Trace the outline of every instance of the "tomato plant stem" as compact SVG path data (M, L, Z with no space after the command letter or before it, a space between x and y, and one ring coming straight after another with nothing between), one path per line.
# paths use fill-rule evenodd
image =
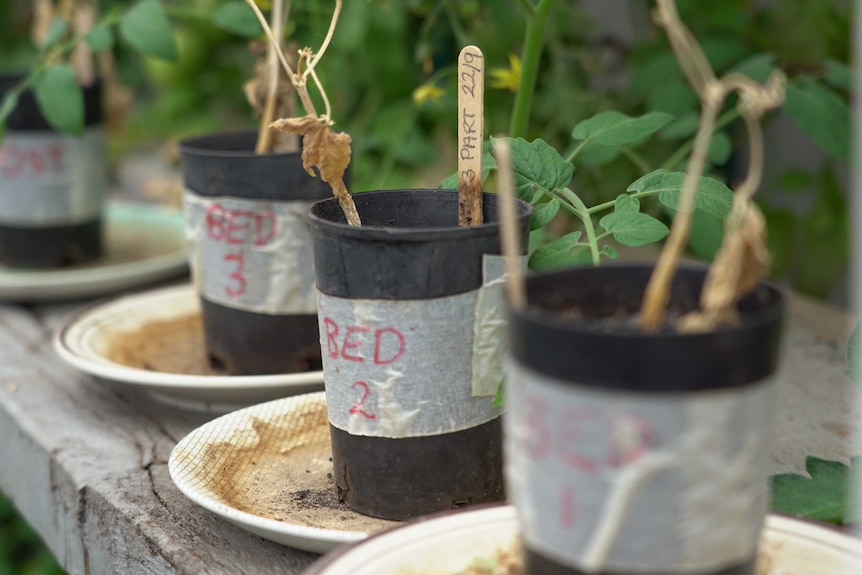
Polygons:
M528 20L522 57L522 69L511 119L509 133L510 137L524 137L528 125L533 96L538 75L539 61L542 51L544 31L551 7L555 0L541 0L538 5L533 8Z

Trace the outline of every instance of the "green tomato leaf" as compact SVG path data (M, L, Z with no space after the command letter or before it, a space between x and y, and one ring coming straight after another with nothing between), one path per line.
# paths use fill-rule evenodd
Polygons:
M602 166L616 159L619 155L619 149L615 147L604 146L599 144L594 144L583 147L576 157L578 163L588 166Z
M619 255L618 251L612 246L606 243L602 248L600 253L605 256L612 260L618 259Z
M660 131L658 135L659 139L666 141L692 137L695 134L699 124L700 114L696 111L690 111L679 116L676 120Z
M825 59L825 75L824 80L833 87L846 90L853 90L855 83L855 75L852 69L846 63L832 59Z
M684 80L676 80L663 85L653 92L649 97L647 105L648 109L672 114L675 116L680 116L688 112L698 109L699 105L697 97Z
M492 407L499 407L505 405L505 378L498 386L497 391L494 398L492 402Z
M76 134L83 134L84 122L84 108L83 93L74 71L69 65L62 64L49 67L34 79L33 89L40 111L50 125L56 130Z
M619 194L614 203L614 213L633 212L640 212L640 203L637 198L624 194Z
M639 142L665 127L674 119L672 115L659 112L651 112L638 117L631 117L614 110L609 110L598 114L577 124L572 131L572 138L576 140L583 140L584 147L592 142L607 146L619 146Z
M531 217L530 226L531 231L541 228L548 224L557 214L560 207L560 203L558 199L554 198L547 202L539 204L535 208Z
M693 252L701 259L707 261L712 261L720 248L723 240L724 228L724 220L702 210L695 210L692 219L692 225L689 238L689 245ZM668 210L672 214L676 213L672 210Z
M846 374L852 381L858 385L862 385L862 318L856 324L849 338L846 350Z
M736 73L745 75L760 83L766 82L773 70L775 63L775 56L770 53L760 53L749 56L732 67L728 73Z
M707 154L707 161L711 164L720 166L726 163L729 159L733 148L731 139L726 132L720 131L714 133L711 139L709 148Z
M579 240L582 234L580 230L565 235L555 240L536 249L531 256L529 260L529 268L534 271L563 267L574 264L577 260L572 250L579 245Z
M798 128L814 141L818 146L831 155L840 160L849 161L852 119L848 105L840 96L823 84L812 78L803 78L796 82L792 83L787 86L783 111L789 115Z
M659 201L665 206L675 210L686 175L684 172L670 172L660 169L645 175L634 182L627 188L627 192L639 192L659 195ZM714 215L723 220L730 211L733 201L733 193L726 185L719 181L708 177L701 177L698 183L695 208Z
M41 50L44 51L52 46L61 38L68 28L68 23L64 18L57 16L52 19L49 29L41 46Z
M615 212L604 217L599 221L599 225L612 235L617 242L630 247L638 247L650 244L665 238L669 232L668 227L660 221L647 214L630 211L625 212Z
M811 478L796 474L781 474L770 477L772 505L773 510L802 518L818 520L839 524L846 524L858 518L858 514L853 504L851 495L852 479L852 472L850 468L839 462L823 460L809 455L806 459L806 470ZM856 468L860 457L854 457L850 462Z
M574 169L573 165L565 160L556 150L541 139L537 139L532 142L528 142L521 138L516 138L511 141L512 151L512 161L517 194L523 200L528 201L534 197L538 191L551 192L556 189L567 186L571 181Z
M102 23L96 25L86 34L85 39L92 50L96 53L111 49L113 46L114 41L113 34L109 26Z
M249 38L253 38L263 33L262 29L255 15L248 5L240 1L233 1L222 5L212 15L212 22L214 26L223 30L242 37Z
M177 61L178 54L169 19L165 10L159 0L141 0L120 19L119 29L122 36L133 48L147 55L158 57L170 61Z
M5 121L11 114L17 105L19 97L17 93L11 91L6 93L0 105L0 123L4 123Z

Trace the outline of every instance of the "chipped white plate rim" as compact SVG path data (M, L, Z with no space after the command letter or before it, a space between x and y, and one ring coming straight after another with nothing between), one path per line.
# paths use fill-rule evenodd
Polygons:
M355 543L367 537L368 532L332 530L275 520L239 510L218 499L183 473L178 455L192 445L199 443L205 436L210 441L227 438L231 430L240 427L251 418L263 413L290 413L298 406L318 401L325 406L325 392L317 392L277 400L249 407L224 415L197 428L182 439L172 451L168 464L171 477L178 489L191 501L239 527L266 539L295 548L318 553L324 553L344 543ZM220 427L220 432L214 432Z
M474 560L492 557L497 549L510 545L519 532L515 509L511 505L500 504L463 510L444 512L372 535L358 544L340 549L327 555L311 565L304 575L398 575L420 573L424 575L448 575L465 570ZM776 544L779 559L784 557L795 566L806 567L798 563L811 555L811 550L845 563L838 572L822 572L817 570L791 571L795 575L854 575L862 565L862 541L829 528L787 517L771 514L766 519L762 535ZM770 569L767 573L786 573L780 567L776 570Z
M240 402L251 393L269 395L258 401L322 388L323 371L282 374L233 376L171 374L135 368L115 363L104 356L104 351L93 345L101 330L108 329L124 321L136 320L141 323L154 320L167 319L199 309L198 298L191 284L183 284L120 297L80 310L67 319L57 332L54 339L54 347L61 358L82 371L109 381L147 389L165 395L206 402Z
M0 300L39 301L60 300L102 295L176 276L187 270L188 252L184 232L184 216L180 210L152 204L118 201L111 201L106 205L104 225L106 257L84 265L44 270L17 269L0 266ZM138 246L147 244L133 240L143 235L159 242L160 246L156 253L144 254L139 257L122 261L110 261L120 247L134 241Z

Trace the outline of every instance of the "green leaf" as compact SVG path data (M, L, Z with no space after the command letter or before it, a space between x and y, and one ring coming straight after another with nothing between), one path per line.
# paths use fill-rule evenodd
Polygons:
M497 391L494 398L492 402L492 407L499 407L505 405L505 378L498 386Z
M40 47L42 51L44 51L56 43L68 29L68 23L64 18L57 16L52 19L49 29L43 42Z
M702 210L695 210L692 219L692 225L689 237L689 246L696 255L701 259L707 261L712 261L720 248L723 240L724 228L724 220ZM672 210L668 210L671 214L676 213Z
M775 61L775 56L771 53L759 53L746 58L732 67L728 73L736 73L745 75L760 83L766 82L774 69Z
M573 264L577 259L573 255L572 250L579 245L579 240L582 234L580 230L565 235L555 240L536 249L531 256L529 260L529 269L537 271L562 267Z
M846 374L852 381L858 385L862 385L862 318L856 324L849 338L846 350Z
M648 137L666 126L673 121L673 115L659 112L651 112L638 117L631 117L614 110L609 110L598 114L577 124L572 131L572 138L576 140L583 140L583 146L588 145L593 142L606 146L619 146L638 142Z
M0 104L0 123L3 123L11 114L17 105L19 96L15 91L8 91Z
M34 79L33 87L36 100L39 106L40 111L50 125L56 130L76 134L83 134L84 122L84 110L83 93L74 71L69 65L62 64L49 67Z
M806 470L811 478L796 474L781 474L770 477L772 505L773 510L802 518L818 520L839 524L847 524L858 517L851 498L852 476L852 469L839 462L823 460L809 455L806 459ZM861 458L853 457L851 463L855 468Z
M855 83L855 75L852 69L846 63L832 59L825 59L825 73L824 80L833 87L846 90L853 90Z
M111 28L103 23L101 23L96 25L86 34L85 39L92 50L96 53L111 49L113 46L114 40Z
M614 213L633 212L640 212L640 203L637 198L624 194L619 194L615 200L614 207Z
M677 118L676 120L660 131L658 137L662 140L672 140L691 137L695 134L699 124L700 114L696 111L689 111Z
M711 164L720 166L726 163L730 157L733 149L732 143L730 138L726 132L720 131L713 134L707 154L707 161Z
M821 148L832 156L849 162L852 119L848 105L840 96L821 83L811 78L803 78L787 86L785 103L783 109L791 118L798 128L814 141Z
M263 33L262 29L254 13L244 2L238 1L234 1L221 5L212 15L212 23L216 27L239 36L249 38L253 38Z
M586 146L578 153L576 158L578 163L588 166L602 166L616 159L619 155L619 149L616 147L610 147L597 144Z
M668 83L660 87L650 95L647 105L649 110L664 112L679 116L699 108L699 103L697 97L684 80L676 80Z
M670 172L663 170L656 170L639 178L628 187L626 191L659 195L659 201L665 206L675 210L686 175L684 172ZM730 211L733 201L733 193L726 185L719 181L708 177L700 177L698 184L695 204L695 208L714 215L719 218L724 219Z
M119 27L122 37L135 49L145 54L171 61L176 61L178 54L171 27L167 14L159 0L141 0L125 14L120 21Z
M604 217L599 221L599 225L612 235L617 242L630 247L638 247L650 244L665 238L669 232L668 227L660 221L650 215L638 212L626 211L628 212L615 212Z
M530 226L531 231L541 228L548 224L556 215L558 213L560 206L559 199L553 198L551 200L545 203L538 204L535 208L531 217Z
M556 189L567 186L571 181L574 169L573 165L565 160L556 150L541 139L537 139L532 142L528 142L521 138L516 138L511 141L513 170L515 175L515 183L518 196L526 201L534 197L537 191L544 191L549 193Z
M606 243L602 248L600 252L603 256L604 255L610 259L613 260L617 259L619 255L618 251L612 246Z

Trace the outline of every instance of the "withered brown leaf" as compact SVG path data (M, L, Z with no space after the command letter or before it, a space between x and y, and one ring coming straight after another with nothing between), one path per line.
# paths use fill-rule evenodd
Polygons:
M351 158L351 137L343 132L337 133L315 116L308 115L303 117L279 119L271 124L272 128L281 131L303 135L302 154L303 166L310 175L315 176L314 167L318 169L321 179L330 184L334 194L338 199L350 225L360 225L360 220L351 196L343 182L343 176Z

